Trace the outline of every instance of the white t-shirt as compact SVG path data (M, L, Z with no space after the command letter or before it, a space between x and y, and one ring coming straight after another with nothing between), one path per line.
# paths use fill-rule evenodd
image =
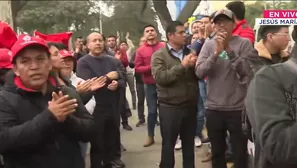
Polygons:
M93 114L95 106L96 106L96 102L94 96L93 96L85 106L89 113L92 114ZM70 79L71 82L74 87L77 87L77 84L81 81L85 82L84 81L84 80L78 77L73 73L72 72Z

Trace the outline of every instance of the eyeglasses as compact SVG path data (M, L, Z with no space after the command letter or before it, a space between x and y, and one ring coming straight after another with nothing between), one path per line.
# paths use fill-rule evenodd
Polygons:
M276 35L277 35L290 37L290 34L288 33L272 33Z

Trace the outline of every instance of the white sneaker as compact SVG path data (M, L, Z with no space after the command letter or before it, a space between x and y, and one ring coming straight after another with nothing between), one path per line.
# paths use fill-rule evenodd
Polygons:
M177 140L177 142L175 146L176 151L177 150L180 150L182 147L181 140L179 140L181 139Z
M201 139L199 137L195 137L195 146L197 147L201 147L202 145Z

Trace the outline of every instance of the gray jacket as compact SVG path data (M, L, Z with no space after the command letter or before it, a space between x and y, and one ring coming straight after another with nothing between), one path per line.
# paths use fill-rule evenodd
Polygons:
M222 59L215 55L214 55L216 44L215 39L210 39L204 44L202 49L199 55L195 70L197 76L201 79L207 76L208 78L207 85L207 89L206 108L208 109L222 111L233 111L242 110L244 106L244 101L246 94L247 87L252 73L251 69L246 59L252 52L254 50L252 44L249 40L242 38L238 36L233 36L229 44L231 51L228 55L230 59L226 60Z
M269 65L259 70L250 84L247 96L247 113L255 135L255 168L297 168L297 132L296 134L297 126L297 81L297 61L295 58L291 58L290 60L284 63Z

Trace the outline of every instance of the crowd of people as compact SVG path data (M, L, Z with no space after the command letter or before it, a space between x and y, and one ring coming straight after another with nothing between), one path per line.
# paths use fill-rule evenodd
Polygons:
M132 115L130 107L138 112L138 120L136 127L143 126L147 121L147 140L142 147L149 147L155 144L155 127L160 126L162 141L160 168L175 168L175 150L183 149L183 168L195 168L195 147L201 147L203 143L209 143L209 149L202 161L210 161L213 168L227 168L226 162L233 162L235 168L248 168L247 140L254 142L255 152L253 168L265 168L296 167L295 139L297 83L297 68L296 47L293 47L292 52L287 50L291 37L288 26L263 26L259 29L260 41L256 42L254 32L245 19L245 7L243 2L235 1L227 4L225 9L215 11L211 16L201 15L190 23L170 22L166 30L166 42L158 40L157 28L152 25L145 25L137 50L127 32L125 39L120 39L120 33L106 37L102 33L94 32L85 37L76 37L73 53L65 41L49 41L40 36L32 36L25 34L17 36L5 22L0 22L6 36L0 42L0 142L1 164L6 168L85 168L86 155L90 154L91 168L122 168L126 166L121 159L121 153L127 149L121 144L120 125L126 130L133 131L127 119ZM125 96L128 85L132 100L128 101ZM146 119L144 112L145 98L148 110ZM297 27L291 36L295 41Z

